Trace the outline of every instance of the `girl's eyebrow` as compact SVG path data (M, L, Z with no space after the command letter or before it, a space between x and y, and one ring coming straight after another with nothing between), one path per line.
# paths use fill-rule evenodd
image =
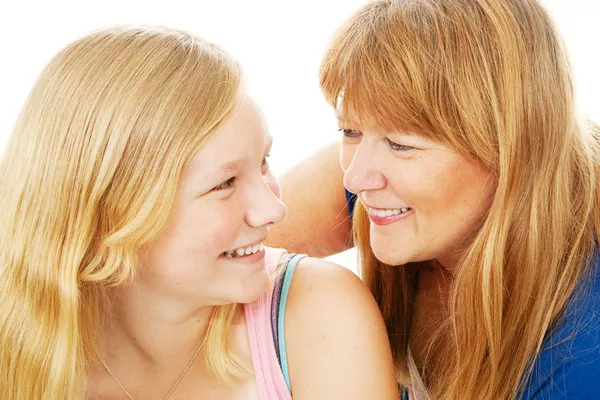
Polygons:
M273 137L269 135L269 138L267 144L265 153L267 154L271 151L273 144Z
M226 163L219 168L217 169L220 171L224 174L228 174L239 171L243 165L245 163L241 160L234 160Z

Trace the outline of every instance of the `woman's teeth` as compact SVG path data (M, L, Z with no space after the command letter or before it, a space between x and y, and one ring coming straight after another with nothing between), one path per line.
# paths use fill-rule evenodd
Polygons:
M264 248L264 243L260 243L253 246L246 247L228 251L222 253L222 255L231 258L240 257L256 253L263 250Z
M388 209L377 209L369 208L368 210L369 214L379 217L384 217L402 214L406 213L412 209L410 208Z

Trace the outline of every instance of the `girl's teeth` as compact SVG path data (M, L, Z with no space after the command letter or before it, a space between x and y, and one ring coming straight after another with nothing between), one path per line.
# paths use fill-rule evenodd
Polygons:
M233 257L237 256L239 257L252 254L258 253L258 252L263 250L265 246L261 243L253 246L250 246L245 248L241 248L234 250L224 252L223 255L227 256L228 257Z

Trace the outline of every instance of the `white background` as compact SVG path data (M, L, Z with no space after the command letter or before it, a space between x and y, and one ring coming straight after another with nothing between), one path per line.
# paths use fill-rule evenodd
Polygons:
M318 70L321 57L333 32L351 12L363 4L366 0L210 0L154 2L137 0L73 1L0 1L0 150L2 150L23 103L38 74L51 57L68 43L92 30L116 24L158 24L183 29L221 45L242 63L250 91L265 112L275 141L271 162L272 166L279 175L319 147L337 138L336 123L333 114L321 96L318 84ZM600 69L600 28L597 17L600 13L600 2L596 0L543 0L555 19L566 40L575 70L581 110L600 121L600 77L596 74ZM349 252L333 258L355 271L354 253Z

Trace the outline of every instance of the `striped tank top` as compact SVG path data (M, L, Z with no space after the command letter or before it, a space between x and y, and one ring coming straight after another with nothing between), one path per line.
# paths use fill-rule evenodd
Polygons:
M295 269L298 263L306 255L288 254L284 250L267 248L265 261L268 271L277 277L274 284L268 292L252 303L245 304L244 309L256 382L260 400L292 400L285 342L285 333L284 320L287 297Z

